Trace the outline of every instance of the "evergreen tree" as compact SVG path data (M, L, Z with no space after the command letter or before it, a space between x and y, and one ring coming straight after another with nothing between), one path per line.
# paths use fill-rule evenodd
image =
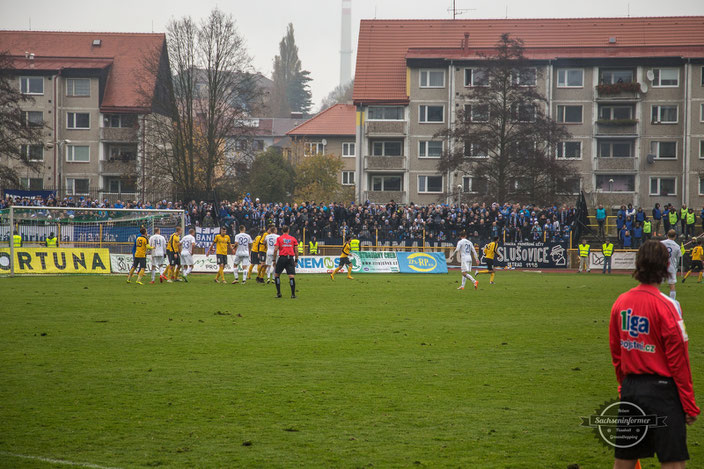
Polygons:
M312 102L312 96L309 84L311 80L309 71L303 70L298 54L298 48L295 43L293 24L289 23L286 34L282 39L279 45L280 51L274 58L273 73L274 89L271 108L274 116L286 117L293 111L307 113L311 110Z

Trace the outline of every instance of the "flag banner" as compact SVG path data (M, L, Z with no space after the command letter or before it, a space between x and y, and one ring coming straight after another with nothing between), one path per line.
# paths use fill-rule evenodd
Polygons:
M211 246L213 242L216 235L220 233L220 228L218 227L207 228L203 227L196 227L195 230L196 246L202 248L207 248Z

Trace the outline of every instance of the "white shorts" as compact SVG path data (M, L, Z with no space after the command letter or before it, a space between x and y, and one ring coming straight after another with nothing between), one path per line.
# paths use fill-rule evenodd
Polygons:
M676 269L673 269L669 267L668 266L667 273L668 271L667 282L669 285L676 284L677 282L676 273L677 275Z
M464 272L470 272L472 268L472 263L471 259L465 260L466 259L462 259L461 264L461 271Z
M194 265L193 262L192 256L191 254L187 254L181 253L180 257L181 265L182 266L190 266Z
M250 263L249 254L236 254L234 260L234 266L244 267L248 267Z
M164 257L165 256L152 256L151 262L152 264L152 266L161 266L165 264Z
M266 265L273 265L274 263L274 257L273 253L271 254L267 254L266 257Z

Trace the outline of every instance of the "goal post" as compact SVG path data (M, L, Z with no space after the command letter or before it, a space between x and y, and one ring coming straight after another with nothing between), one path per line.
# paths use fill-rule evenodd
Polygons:
M0 276L51 274L71 274L110 273L111 256L120 255L131 255L134 243L142 227L146 228L149 237L157 227L166 239L179 226L185 231L185 212L180 210L105 208L11 206L0 211Z

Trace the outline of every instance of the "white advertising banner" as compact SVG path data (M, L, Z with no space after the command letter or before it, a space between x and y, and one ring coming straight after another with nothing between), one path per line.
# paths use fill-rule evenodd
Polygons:
M201 254L193 255L194 266L193 272L198 273L215 273L218 269L217 263L215 255L206 256ZM128 273L133 263L133 256L126 254L110 254L112 273ZM228 254L228 264L225 269L225 272L230 273L233 271L232 264L234 261L234 256ZM149 254L147 257L147 270L151 270L151 262L152 258ZM255 266L254 272L258 271ZM167 257L164 262L168 262Z
M611 265L612 270L631 270L635 269L636 251L628 252L621 252L615 251L612 256ZM604 255L600 252L590 252L589 264L591 269L603 269L604 261Z

